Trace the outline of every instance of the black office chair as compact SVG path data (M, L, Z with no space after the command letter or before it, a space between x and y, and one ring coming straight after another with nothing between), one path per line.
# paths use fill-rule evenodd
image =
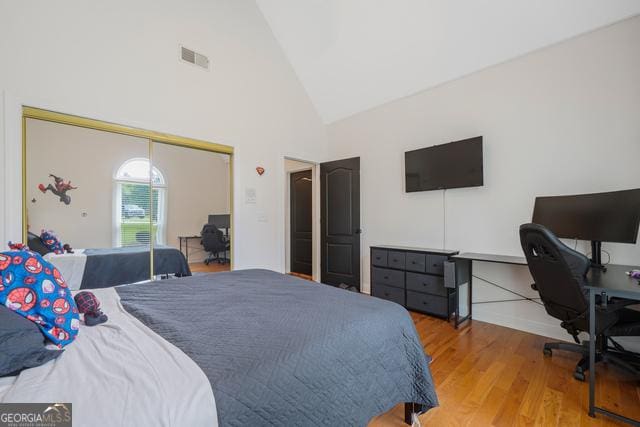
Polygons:
M537 224L522 224L520 228L520 241L535 283L531 287L538 291L547 313L561 322L561 326L574 338L576 344L561 342L545 343L543 353L550 357L553 349L575 352L583 355L574 372L574 377L584 382L585 372L588 368L588 341L580 342L578 335L589 330L588 293L584 287L590 266L590 260L584 255L563 244L549 229ZM640 312L624 307L638 302L629 300L612 300L605 307L598 306L596 313L596 337L588 338L596 340L597 361L607 361L629 370L633 375L640 375L640 355L626 350L611 337L624 336L640 336Z
M230 249L230 243L225 238L221 230L219 230L214 224L205 224L201 233L204 250L210 254L204 262L207 266L210 262L216 261L221 264L228 262L230 261L226 256L226 251ZM220 252L225 255L220 256Z

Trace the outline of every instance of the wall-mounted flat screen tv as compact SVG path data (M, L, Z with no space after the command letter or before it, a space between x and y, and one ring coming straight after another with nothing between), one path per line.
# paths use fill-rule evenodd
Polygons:
M483 136L472 138L411 151L405 152L405 184L406 192L413 192L468 187L483 186Z

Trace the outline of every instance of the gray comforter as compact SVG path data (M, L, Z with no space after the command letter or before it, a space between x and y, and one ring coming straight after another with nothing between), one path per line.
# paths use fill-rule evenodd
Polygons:
M107 287L137 282L149 279L150 265L150 250L148 245L128 247L92 249L85 249L84 253L87 257L81 285L81 289L90 289ZM173 274L180 276L190 276L191 272L183 254L177 249L166 246L155 246L153 251L154 255L154 275Z
M125 309L161 336L181 349L199 365L212 383L220 426L304 425L363 426L374 416L387 411L398 403L413 402L424 404L427 409L437 405L437 399L425 354L408 312L398 304L265 270L246 270L164 280L149 284L116 287Z

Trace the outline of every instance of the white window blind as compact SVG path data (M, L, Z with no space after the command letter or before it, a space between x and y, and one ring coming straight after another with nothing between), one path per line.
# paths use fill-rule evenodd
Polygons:
M137 158L128 160L121 166L116 175L115 180L114 215L114 245L118 247L129 246L150 245L152 235L156 244L164 244L166 209L165 211L166 183L162 174L157 168L151 166L148 159Z

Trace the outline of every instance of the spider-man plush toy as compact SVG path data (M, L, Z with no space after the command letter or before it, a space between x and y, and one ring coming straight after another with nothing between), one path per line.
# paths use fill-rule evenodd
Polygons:
M52 230L46 230L42 229L40 237L42 241L49 250L56 254L62 254L66 252L69 253L74 253L70 245L68 244L62 244L56 235Z
M81 291L74 298L80 314L84 314L84 321L87 326L94 326L106 322L109 317L100 310L100 303L96 296L92 292L86 291Z

